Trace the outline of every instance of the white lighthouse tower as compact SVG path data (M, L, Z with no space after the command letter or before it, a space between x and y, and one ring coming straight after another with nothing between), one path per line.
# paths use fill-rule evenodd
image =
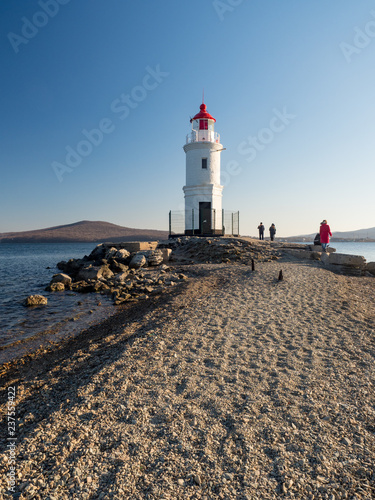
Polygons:
M199 111L190 121L192 125L192 132L187 135L186 143L183 147L186 154L186 184L183 188L185 199L185 235L200 234L212 235L217 234L222 234L223 230L222 211L222 195L223 187L220 183L220 158L221 152L224 148L220 142L220 135L214 131L214 125L216 121L206 110L206 105L202 103Z

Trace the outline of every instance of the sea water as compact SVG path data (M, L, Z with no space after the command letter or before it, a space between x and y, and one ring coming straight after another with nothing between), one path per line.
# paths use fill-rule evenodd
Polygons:
M48 292L44 290L50 282L53 274L60 272L56 266L59 261L82 257L89 254L95 247L97 243L0 243L0 363L9 360L6 353L11 347L13 352L24 354L28 345L32 350L43 344L43 339L55 339L57 331L66 335L70 335L86 327L107 317L115 312L112 302L107 296L98 294L79 294L71 291L57 292ZM47 297L49 303L45 306L28 308L23 305L25 298L37 294Z
M357 255L365 257L367 262L375 262L375 242L330 242L329 247L336 249L336 253L353 255ZM306 242L295 242L300 243L305 245L309 243L305 241ZM309 244L314 244L312 242Z
M367 262L375 262L375 242L332 242L328 245L336 249L336 253L346 254L353 255L357 255L365 257Z

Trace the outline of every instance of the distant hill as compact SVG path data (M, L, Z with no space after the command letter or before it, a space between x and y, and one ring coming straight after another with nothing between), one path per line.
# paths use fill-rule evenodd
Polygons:
M333 235L330 241L354 241L352 240L361 241L375 241L375 227L371 228L363 229L353 231L341 232L332 231ZM313 241L316 233L306 235L302 235L291 237L285 238L286 240L291 241L303 241L307 240L309 241Z
M6 233L0 233L0 243L10 242L19 243L44 242L48 243L61 242L104 242L137 241L160 240L168 238L168 231L127 228L106 222L98 221L81 221L76 223L37 230Z

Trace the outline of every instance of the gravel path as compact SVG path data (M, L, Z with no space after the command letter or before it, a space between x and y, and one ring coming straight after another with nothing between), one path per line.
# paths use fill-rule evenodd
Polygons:
M3 374L3 387L16 389L15 410L18 423L15 457L16 498L55 499L283 499L375 499L375 426L374 373L375 286L373 278L358 278L335 275L317 265L297 262L270 262L256 265L255 273L248 266L224 264L185 266L192 279L159 298L127 307L114 318L91 330L74 342L43 357L38 356ZM6 499L11 452L7 450L1 457L2 478L0 493ZM2 422L2 443L7 442ZM284 281L276 280L282 268Z

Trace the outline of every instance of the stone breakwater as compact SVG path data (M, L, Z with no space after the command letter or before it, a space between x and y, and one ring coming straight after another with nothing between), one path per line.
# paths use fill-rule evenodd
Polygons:
M167 287L174 286L187 279L186 273L176 272L177 264L184 265L202 262L209 263L237 263L248 264L253 261L266 262L280 258L281 253L269 246L259 245L253 242L231 238L226 239L220 238L207 239L203 238L190 238L186 237L162 242L144 242L108 243L98 245L89 255L82 258L58 262L57 267L63 272L54 275L46 290L53 292L59 292L67 290L80 293L99 293L111 296L115 305L120 305L126 302L143 299L162 293ZM28 297L25 301L26 306L39 306L47 303L47 299L40 295ZM174 266L166 265L170 262Z
M63 272L54 275L46 290L53 292L68 290L81 293L99 293L111 296L116 306L129 301L149 298L150 295L160 294L168 287L173 286L187 279L187 275L176 271L178 265L188 265L200 263L213 264L235 264L254 265L261 262L269 262L285 257L297 259L318 261L321 265L336 273L357 276L375 276L375 262L366 263L365 257L335 253L335 249L329 247L327 252L323 252L321 246L276 242L261 241L250 238L216 238L182 237L162 242L144 242L108 243L98 245L89 255L82 258L59 262L56 266ZM23 303L28 306L42 305L48 303L44 296L29 296Z
M156 249L157 242L129 242L131 243L107 244L100 244L89 255L82 258L58 262L57 267L64 272L54 275L47 289L49 291L60 291L69 290L80 293L88 293L92 292L110 295L117 306L127 301L133 301L139 299L147 299L150 294L158 294L166 287L175 285L179 282L188 279L184 274L173 272L170 267L166 265L172 251L168 249Z
M366 262L366 260L363 256L337 253L335 249L328 247L327 252L323 252L320 245L300 245L301 248L289 248L285 243L283 248L285 252L297 258L320 261L326 268L336 273L357 276L375 276L375 262Z

